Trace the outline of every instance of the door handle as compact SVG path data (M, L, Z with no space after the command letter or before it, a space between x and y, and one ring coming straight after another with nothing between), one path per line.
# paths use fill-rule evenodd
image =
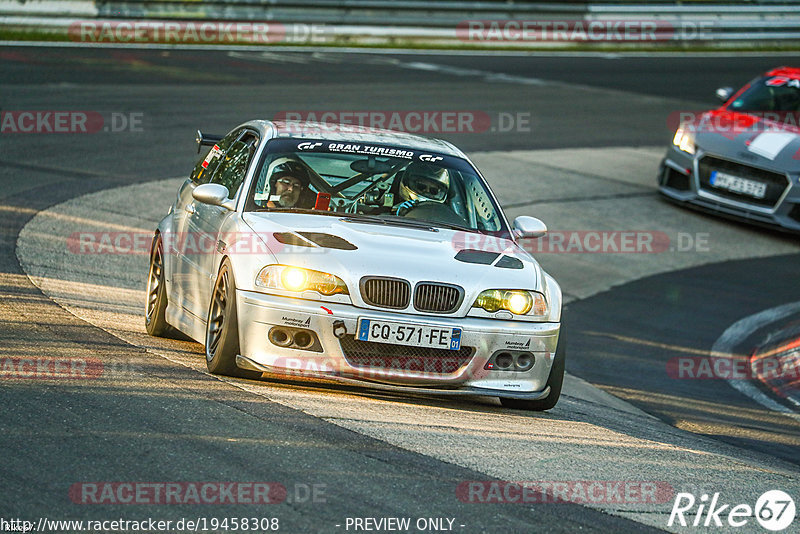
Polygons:
M191 214L195 214L196 213L196 209L194 205L193 204L189 204L185 207L185 211Z

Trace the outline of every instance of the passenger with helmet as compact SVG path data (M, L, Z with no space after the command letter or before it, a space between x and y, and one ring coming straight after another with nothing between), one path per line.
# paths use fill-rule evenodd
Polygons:
M396 206L397 215L402 216L423 203L430 202L442 204L446 201L450 185L449 172L445 169L424 163L412 162L404 170L400 180L398 192L403 202Z
M281 157L269 164L265 172L259 179L255 200L262 207L275 208L302 207L308 203L308 195L312 193L307 189L310 181L307 170L303 164L296 159L288 157Z
M467 224L465 217L455 211L455 206L447 202L450 195L451 176L448 169L421 162L412 162L404 170L399 183L398 194L403 201L394 208L398 216L462 226Z

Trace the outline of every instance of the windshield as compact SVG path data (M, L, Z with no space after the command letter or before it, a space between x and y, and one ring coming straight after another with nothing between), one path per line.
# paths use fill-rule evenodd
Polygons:
M467 162L461 158L390 146L356 143L279 139L270 141L248 195L246 211L295 211L322 214L335 214L362 219L366 222L425 225L467 230L506 236L510 235L499 211L484 182Z
M753 84L728 106L728 110L746 112L753 111L800 112L800 79L783 76L762 77Z

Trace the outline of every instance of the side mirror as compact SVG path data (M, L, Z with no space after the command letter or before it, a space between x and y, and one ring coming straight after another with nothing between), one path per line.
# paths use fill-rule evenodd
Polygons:
M526 216L518 216L513 223L513 232L515 236L520 239L529 238L540 238L547 234L547 227L542 221L534 217Z
M717 89L715 94L719 100L723 102L727 102L730 97L734 94L734 88L730 87L722 87Z
M235 204L233 200L228 198L229 194L228 188L220 184L209 184L201 184L195 188L192 193L193 198L201 203L223 207L231 211L235 210Z

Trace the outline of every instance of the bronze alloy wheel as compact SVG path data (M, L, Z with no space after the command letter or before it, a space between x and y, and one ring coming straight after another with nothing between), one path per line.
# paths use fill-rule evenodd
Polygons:
M238 321L236 307L236 293L234 275L229 261L226 257L221 266L214 287L209 308L205 340L207 366L211 373L244 378L259 379L262 373L241 369L236 364L236 357L239 353Z
M161 237L158 233L154 238L151 248L149 273L147 287L147 296L145 320L145 326L149 335L163 337L170 331L171 327L166 321L165 314L168 300L166 293L163 254L163 245Z

